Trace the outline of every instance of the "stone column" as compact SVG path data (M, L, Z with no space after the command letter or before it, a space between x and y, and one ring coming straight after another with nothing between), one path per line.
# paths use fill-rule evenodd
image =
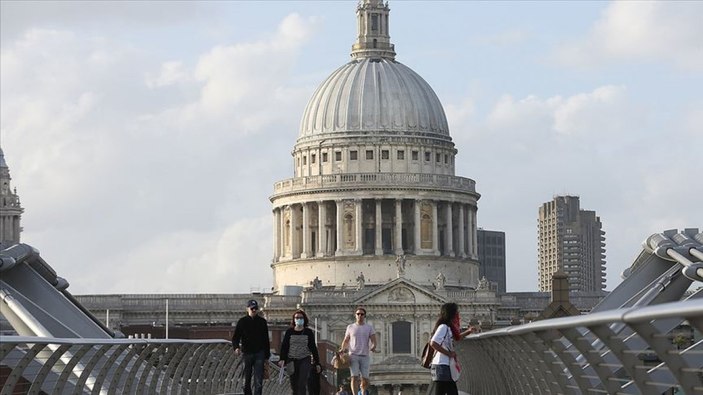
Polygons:
M465 221L464 214L464 205L461 203L459 203L459 212L458 237L459 239L457 256L462 257L462 258L466 257L465 248L464 219Z
M309 217L308 202L304 202L302 205L303 212L302 213L303 217L302 222L302 226L303 250L301 254L301 258L307 258L311 256L310 247L310 236L309 221Z
M471 254L472 258L477 258L478 254L477 249L477 208L471 206L470 211L472 219L471 224L471 232L472 236L471 241Z
M285 211L286 205L279 208L280 217L280 221L278 230L279 238L280 256L281 258L285 257Z
M322 258L325 254L326 234L325 230L326 220L326 209L324 201L318 201L318 247L317 256Z
M382 238L382 199L376 199L375 202L375 254L377 256L383 255Z
M297 221L297 209L294 205L290 205L291 212L290 221L290 231L291 253L291 258L294 259L299 256L298 246L298 242Z
M452 202L446 202L446 227L447 231L445 233L445 239L446 247L445 249L448 256L452 257L454 256L453 245L453 233L452 210Z
M402 223L403 219L402 214L402 199L395 199L395 238L394 253L397 255L404 255L404 250L402 244Z
M343 201L339 198L336 202L337 213L336 218L336 237L337 247L334 255L342 255L342 245L343 239L342 235L343 231Z
M363 229L362 225L363 219L363 203L362 199L355 199L354 204L355 202L355 231L356 235L355 240L355 249L356 254L361 255L363 254L363 237L362 233Z
M418 199L414 201L414 240L415 246L414 250L416 255L420 255L421 245L421 227L420 208L421 200Z
M433 249L433 253L436 257L440 255L439 246L439 240L438 235L439 231L438 216L438 206L437 201L432 200L432 212L433 230L432 228L433 233L432 240Z
M277 208L273 208L273 222L272 226L273 230L273 261L276 262L279 260L280 254L280 249L279 245L280 241L279 236L280 238L280 232L278 227L280 223L280 210Z

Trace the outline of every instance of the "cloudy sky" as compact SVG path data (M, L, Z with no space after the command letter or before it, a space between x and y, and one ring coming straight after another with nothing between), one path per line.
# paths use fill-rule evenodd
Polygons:
M272 223L269 198L275 181L291 177L293 147L303 109L318 84L346 61L355 38L355 0L344 1L136 2L1 2L0 142L24 208L22 241L36 247L59 274L69 280L72 293L244 292L271 287ZM582 208L597 211L606 230L608 290L619 284L619 273L631 263L645 237L668 228L703 227L703 159L703 2L537 2L401 1L391 1L391 35L400 61L428 80L444 105L457 149L457 175L475 179L479 193L479 227L506 232L508 291L537 289L537 207L559 194L580 195Z

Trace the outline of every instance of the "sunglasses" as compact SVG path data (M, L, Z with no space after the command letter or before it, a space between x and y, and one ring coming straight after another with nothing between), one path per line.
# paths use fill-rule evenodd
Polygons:
M365 313L356 313L357 316L365 316Z
M258 307L250 307L249 309L253 311L259 310L258 309Z

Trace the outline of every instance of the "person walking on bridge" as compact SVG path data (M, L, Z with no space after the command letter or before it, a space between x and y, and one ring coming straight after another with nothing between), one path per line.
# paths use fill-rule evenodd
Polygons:
M458 389L450 371L450 364L452 359L456 359L456 355L454 345L455 340L459 340L477 330L471 326L465 331L460 332L461 322L457 303L445 303L441 308L439 316L436 322L431 340L431 346L436 351L431 363L431 375L435 385L435 395L458 395Z
M252 395L252 374L254 379L253 386L253 395L262 395L264 366L267 362L270 356L270 343L268 335L268 328L266 319L259 315L259 307L257 301L253 299L247 302L247 315L239 319L236 325L232 341L235 355L243 354L244 362L244 374L245 378L244 389L244 395Z
M293 395L307 395L307 388L309 376L312 370L319 374L321 370L318 351L315 340L315 333L308 327L309 321L307 316L303 310L298 310L294 312L290 325L290 328L285 332L280 351L280 358L279 365L282 369L285 364L292 364L292 373L290 380Z
M343 352L349 345L351 384L352 394L357 395L357 391L361 388L360 394L367 395L370 375L370 352L374 352L376 348L376 338L373 326L365 322L366 314L366 310L362 307L357 307L355 314L356 322L347 326L345 336L340 347Z

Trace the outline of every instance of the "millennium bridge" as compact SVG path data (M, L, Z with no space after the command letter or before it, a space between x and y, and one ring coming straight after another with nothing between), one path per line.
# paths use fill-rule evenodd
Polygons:
M703 235L696 228L680 231L672 230L647 237L640 253L623 275L623 282L587 315L549 319L472 335L457 345L457 352L463 368L458 384L460 391L469 394L703 394L703 257ZM84 308L66 290L68 282L58 276L33 247L19 243L0 252L0 311L19 336L0 336L0 394L241 394L243 363L233 354L230 342L224 340L120 339ZM264 383L264 394L287 394L291 392L285 377L270 363L271 376Z

